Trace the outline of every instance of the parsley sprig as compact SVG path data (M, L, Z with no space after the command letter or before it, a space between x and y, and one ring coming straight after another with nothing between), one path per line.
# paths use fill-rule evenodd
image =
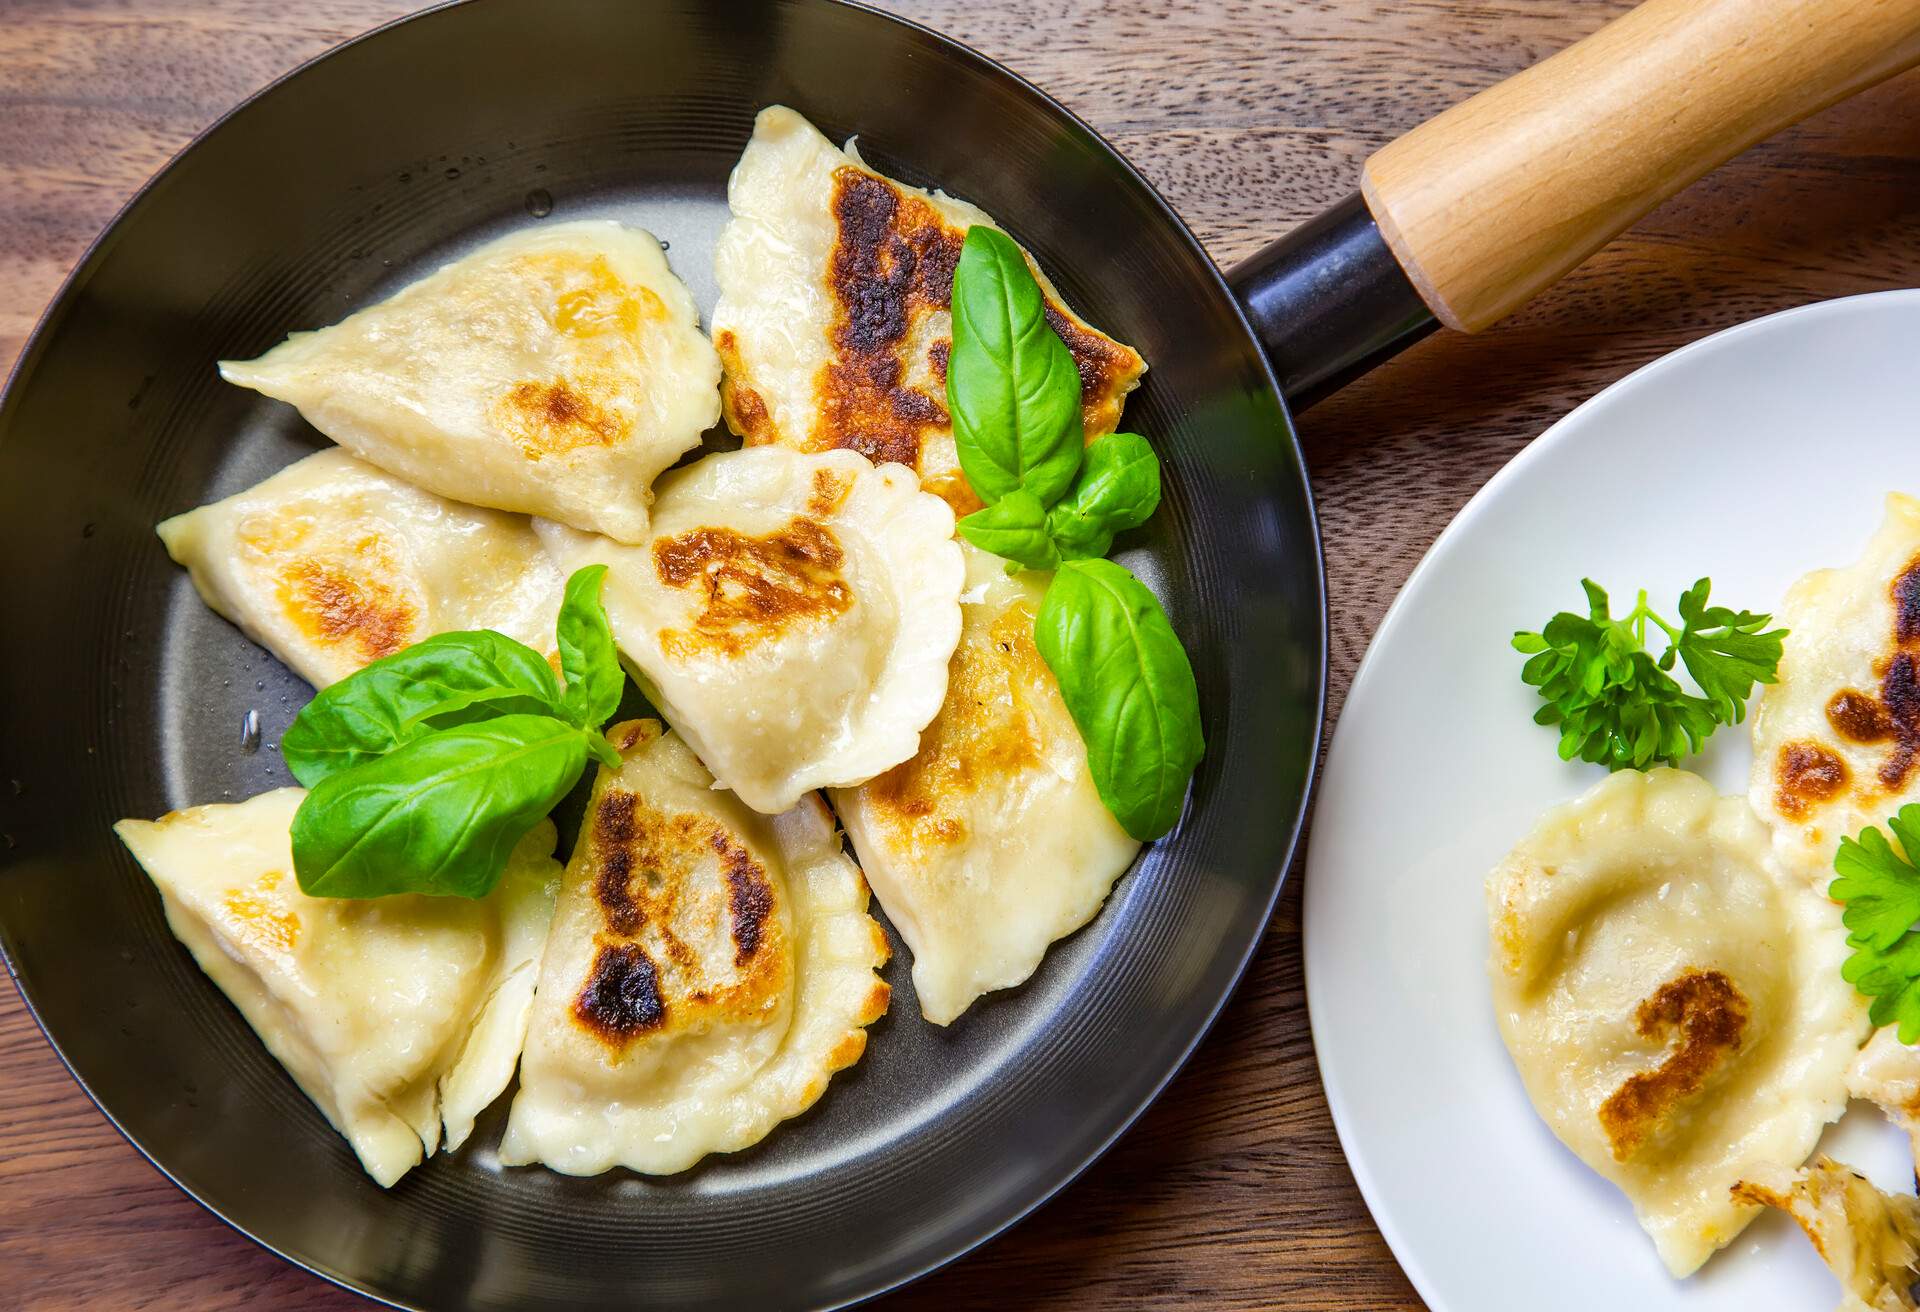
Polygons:
M1843 837L1833 863L1838 876L1829 886L1829 897L1844 904L1843 919L1852 953L1842 967L1842 976L1871 1001L1869 1016L1876 1027L1897 1022L1900 1042L1910 1044L1920 1039L1920 896L1920 873L1909 857L1920 849L1920 803L1906 805L1885 823L1900 844L1897 852L1879 827L1867 826L1857 839Z
M1786 629L1765 630L1772 616L1708 605L1710 579L1702 578L1679 597L1677 626L1650 609L1643 589L1629 615L1612 618L1607 593L1591 580L1582 580L1590 613L1558 612L1540 632L1516 632L1511 645L1530 657L1522 671L1523 682L1537 688L1545 703L1533 717L1538 724L1560 727L1559 756L1620 768L1644 769L1656 763L1674 764L1699 750L1719 725L1739 722L1754 684L1774 682ZM1701 692L1688 693L1670 671L1682 663ZM1646 648L1650 628L1668 644L1658 659Z

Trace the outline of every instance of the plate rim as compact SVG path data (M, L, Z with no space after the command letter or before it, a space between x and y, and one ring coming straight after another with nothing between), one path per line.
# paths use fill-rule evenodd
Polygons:
M1694 357L1726 349L1750 337L1777 331L1782 322L1849 316L1864 303L1909 302L1920 312L1920 288L1890 288L1815 301L1777 311L1719 329L1646 362L1595 393L1558 418L1494 473L1448 521L1402 584L1368 644L1329 735L1323 775L1341 751L1346 710L1365 695L1377 678L1375 658L1401 624L1411 595L1420 589L1454 539L1536 461L1567 441L1577 421L1673 369L1686 367ZM1444 1300L1426 1270L1417 1246L1400 1226L1387 1191L1373 1171L1368 1152L1350 1118L1351 1111L1339 1076L1331 1073L1322 1040L1320 992L1315 983L1315 887L1333 877L1328 872L1316 876L1317 850L1310 835L1305 856L1302 916L1304 984L1315 1062L1340 1148L1372 1220L1412 1286L1433 1312L1457 1312L1456 1306Z
M1220 267L1172 205L1111 141L1043 88L977 48L913 18L878 8L871 0L771 0L780 6L813 3L852 11L906 29L990 70L1096 141L1196 257L1237 324L1281 417L1282 454L1298 477L1312 555L1314 646L1311 654L1315 684L1310 733L1302 734L1303 780L1293 816L1284 819L1284 855L1272 875L1256 925L1220 989L1166 1070L1071 1167L1026 1199L912 1271L835 1302L815 1305L827 1312L864 1304L916 1283L990 1244L1060 1196L1118 1143L1182 1073L1238 991L1260 949L1292 870L1302 858L1302 838L1324 768L1331 643L1325 550L1318 504L1293 411L1265 350ZM142 181L83 248L33 324L0 387L0 416L13 406L18 389L39 364L55 327L133 213L188 157L245 111L334 57L406 25L480 4L483 0L436 0L422 8L390 19L338 41L265 82L207 123ZM295 1255L231 1219L183 1181L130 1133L76 1070L44 1019L0 934L0 958L27 1013L70 1078L116 1133L171 1185L230 1230L291 1265L379 1305L414 1312L432 1312L427 1306L394 1299L345 1273Z

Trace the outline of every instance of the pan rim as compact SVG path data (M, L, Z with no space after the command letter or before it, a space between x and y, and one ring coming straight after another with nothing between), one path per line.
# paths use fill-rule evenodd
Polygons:
M1283 420L1287 463L1299 481L1312 551L1315 694L1298 803L1285 825L1284 853L1258 916L1217 995L1204 1003L1204 1016L1163 1072L1070 1167L966 1232L951 1234L906 1274L885 1276L868 1289L818 1307L827 1312L862 1304L912 1284L982 1248L1059 1196L1117 1143L1183 1071L1237 991L1265 938L1279 899L1300 855L1301 839L1319 780L1326 716L1330 642L1324 544L1313 489L1291 409L1242 304L1203 245L1160 193L1109 140L1044 90L1000 62L927 25L860 0L774 0L783 5L814 3L847 10L899 27L1002 80L1046 112L1094 140L1200 263L1240 330ZM27 335L0 391L0 421L13 409L18 390L37 365L55 326L136 210L185 159L243 113L332 58L398 28L486 2L482 0L440 0L337 42L252 91L197 132L136 188L82 251ZM45 1021L9 950L6 933L0 933L0 957L26 1010L69 1076L118 1134L172 1185L228 1228L277 1257L336 1286L387 1307L432 1312L423 1305L399 1301L319 1262L298 1256L234 1221L181 1179L129 1132L78 1072Z

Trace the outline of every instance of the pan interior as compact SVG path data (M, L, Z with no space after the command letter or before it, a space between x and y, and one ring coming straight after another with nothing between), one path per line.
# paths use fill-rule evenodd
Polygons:
M648 1301L683 1307L828 1305L875 1293L964 1251L1050 1194L1123 1128L1196 1042L1260 935L1292 846L1316 744L1323 661L1322 597L1311 509L1284 408L1210 265L1142 183L1074 121L988 63L900 22L821 0L739 3L496 0L428 13L338 51L240 109L155 180L87 259L28 351L0 413L0 546L10 607L0 650L0 942L41 1020L91 1094L143 1150L201 1200L261 1241L335 1279L410 1306L561 1307ZM310 690L205 608L151 533L158 519L242 488L313 449L319 439L290 410L219 382L213 361L260 352L289 330L331 323L478 242L521 225L605 215L651 228L704 310L712 309L711 246L726 216L724 184L758 107L788 102L884 170L978 200L1031 247L1083 314L1142 350L1153 368L1126 417L1167 459L1167 503L1121 557L1159 591L1194 655L1209 745L1184 826L1145 854L1092 925L1055 949L1027 987L984 1000L947 1031L921 1022L897 937L893 1011L815 1109L753 1149L663 1181L617 1172L587 1180L496 1164L503 1100L461 1153L434 1159L383 1193L168 933L153 889L108 832L114 819L247 796L289 781L272 745ZM241 750L242 717L258 710L266 748Z

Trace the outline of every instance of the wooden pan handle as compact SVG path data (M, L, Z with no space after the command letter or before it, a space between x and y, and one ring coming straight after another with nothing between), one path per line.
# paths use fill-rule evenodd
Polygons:
M1666 198L1726 159L1793 122L1920 61L1920 0L1649 0L1579 43L1434 118L1374 154L1365 165L1361 192L1383 236L1431 310L1448 327L1477 332L1522 305Z

